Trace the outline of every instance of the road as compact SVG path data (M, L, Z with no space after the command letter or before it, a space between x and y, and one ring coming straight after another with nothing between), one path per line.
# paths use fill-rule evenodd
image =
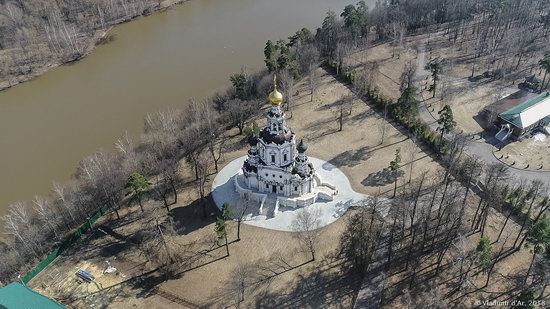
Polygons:
M418 89L417 98L420 103L419 110L419 116L421 120L431 128L436 130L438 126L437 121L429 110L422 95L423 87L423 81L432 74L425 69L426 60L425 59L425 44L428 39L424 39L420 44L418 48L417 69L415 80L415 85ZM486 140L482 139L473 141L467 145L465 151L468 155L479 158L481 160L486 164L505 164L497 159L493 153L497 150L493 145L495 141L494 137L490 137ZM510 174L516 182L520 179L531 180L540 180L547 183L550 183L550 172L543 171L527 170L511 167L507 165ZM452 136L448 136L445 138L449 138Z

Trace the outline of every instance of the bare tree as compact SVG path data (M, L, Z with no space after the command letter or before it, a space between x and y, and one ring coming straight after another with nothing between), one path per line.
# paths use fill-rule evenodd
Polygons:
M387 120L388 109L387 104L386 105L385 103L384 108L383 118L379 119L377 119L377 127L380 139L379 145L385 144L384 143L386 136L387 131L390 125L389 124Z
M34 209L38 216L39 220L49 228L50 232L53 233L56 240L59 240L58 229L58 218L56 214L58 210L53 208L52 206L46 198L39 196L35 196L32 202L35 206Z
M207 202L205 198L207 194L206 190L207 190L206 186L211 166L210 157L203 153L201 153L197 158L197 168L198 178L196 182L196 186L198 194L199 194L200 202L202 205L203 214L203 218L207 218Z
M383 230L384 221L380 213L382 206L377 195L371 199L362 201L358 205L358 210L350 216L346 223L346 227L340 238L340 250L345 256L354 266L360 273L364 273L367 269L369 265L376 248L377 242Z
M290 117L292 117L294 98L293 88L295 82L293 77L291 73L288 68L286 68L279 73L280 77L282 89L284 93L284 97L286 102L286 110L290 112Z
M242 222L244 221L251 205L253 203L247 195L244 196L239 198L239 199L236 206L235 204L235 208L233 212L234 216L237 221L237 241L240 241L240 231Z
M39 239L28 238L26 231L28 231L31 226L31 218L24 204L20 202L16 202L8 207L7 215L4 215L3 219L5 226L5 233L14 237L18 241L31 253L38 259L39 255L35 247L34 241Z
M297 51L298 61L301 71L307 75L311 72L311 70L315 69L315 65L319 60L319 52L317 48L313 44L309 44L300 47Z
M417 69L416 62L412 61L407 61L409 62L406 62L402 73L400 77L400 92L403 93L405 89L409 87L414 86L414 78L416 74Z
M321 223L321 219L322 213L320 209L304 208L300 210L291 224L291 228L297 234L295 234L302 248L311 254L311 261L315 261L315 243L319 235L319 228Z
M225 288L226 292L234 297L235 304L234 304L236 308L241 308L242 304L245 300L245 294L248 288L252 285L256 283L255 273L253 268L249 265L247 265L239 262L231 272L229 279L225 284Z
M452 257L452 260L455 268L457 268L459 274L457 278L457 290L461 290L465 282L467 281L469 272L474 263L472 253L473 249L466 235L459 234L453 242L453 246L455 253Z
M234 99L227 102L227 111L225 114L231 124L239 129L239 134L242 134L247 121L258 111L259 103L256 101L243 101L238 99Z
M336 110L337 116L336 120L337 118L339 128L338 131L342 131L346 115L350 115L353 107L354 99L353 95L346 95L336 102L337 104L338 109ZM349 109L347 113L345 112Z
M139 246L140 250L147 258L150 261L161 267L165 271L170 272L174 270L171 266L176 260L171 249L174 245L172 239L176 234L173 222L170 217L165 217L158 208L150 211L148 220L144 223L142 228L139 233L142 240Z
M319 85L319 78L318 78L316 70L311 66L310 65L309 76L309 82L310 98L310 102L313 102L314 96L316 92Z

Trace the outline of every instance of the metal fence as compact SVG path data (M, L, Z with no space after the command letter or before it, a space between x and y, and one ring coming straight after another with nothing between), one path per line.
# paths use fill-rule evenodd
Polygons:
M45 268L49 265L59 256L67 249L73 245L84 233L91 229L93 225L103 214L107 213L109 206L105 206L101 208L89 218L88 218L87 222L82 225L73 233L66 238L58 247L51 251L49 255L36 266L31 270L21 279L22 283L26 284L42 271Z

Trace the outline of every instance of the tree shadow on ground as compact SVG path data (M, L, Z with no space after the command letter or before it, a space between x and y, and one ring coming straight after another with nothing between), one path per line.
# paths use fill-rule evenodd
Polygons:
M364 146L360 148L353 150L348 150L339 154L335 157L328 161L330 163L334 165L339 167L344 166L352 167L357 165L364 161L368 160L370 158L371 148L368 146Z
M336 118L323 118L325 119L320 119L316 121L304 128L304 136L307 140L312 141L316 140L330 134L338 132L337 123Z
M396 174L388 168L384 168L383 170L373 173L369 174L366 178L361 181L361 184L365 186L369 186L374 187L387 185L393 183L395 180ZM400 170L398 173L399 177L402 177L404 174L404 172Z
M140 276L133 278L128 283L129 288L136 291L136 298L146 298L156 294L157 288L160 284L168 280L169 276L165 273L159 272L157 270L153 270Z
M361 112L354 115L350 117L348 117L348 121L349 121L354 125L358 124L361 122L365 121L367 118L372 117L376 115L376 113L375 111L371 109L371 110ZM354 103L356 104L360 104L363 102L357 102L359 103Z
M240 150L248 144L246 135L244 133L239 137L241 138L233 139L228 139L223 146L224 153L225 152L232 152Z
M109 257L116 256L119 254L126 252L128 249L128 244L123 242L113 242L115 243L108 244L100 249L99 251L99 255L103 257Z
M176 229L180 235L186 235L196 230L204 227L215 222L215 218L219 211L212 200L210 193L202 202L200 200L196 200L187 205L174 208L171 210L170 215L174 221ZM207 218L204 218L203 213L203 207L206 207Z
M355 166L369 159L372 153L379 150L401 143L407 140L409 138L405 138L389 144L381 145L374 147L364 146L360 148L353 150L348 150L343 152L339 154L335 157L328 161L330 163L338 167L346 166L351 167Z
M321 105L315 108L315 111L323 111L330 110L334 108L339 108L341 103L341 102L340 98L339 100L336 100L330 103Z
M255 300L255 307L260 308L310 308L333 307L342 307L342 299L348 298L353 299L360 285L361 281L355 273L340 265L310 269L309 272L304 271L299 274L291 286L287 286L281 290L268 292Z

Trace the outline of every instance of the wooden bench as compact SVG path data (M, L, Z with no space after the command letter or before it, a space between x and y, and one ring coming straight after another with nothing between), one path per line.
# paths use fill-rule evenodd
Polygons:
M77 277L89 283L89 282L93 282L95 279L95 277L93 275L86 271L81 269L79 269L75 274Z

